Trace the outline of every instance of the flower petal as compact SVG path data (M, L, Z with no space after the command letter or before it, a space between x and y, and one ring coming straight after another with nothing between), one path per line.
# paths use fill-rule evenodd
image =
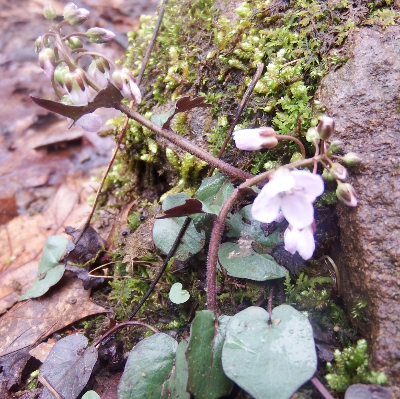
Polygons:
M85 130L85 131L92 132L98 132L102 124L102 121L100 116L95 113L91 113L84 115L80 118L77 120L75 124L79 126Z
M277 216L278 216L281 204L281 197L277 196L270 198L261 192L254 201L252 208L252 216L254 219L264 223L270 223L274 221Z
M290 174L275 172L271 180L265 185L261 191L266 197L270 198L280 193L287 191L291 189L295 186L295 181L294 177Z
M315 175L309 172L298 170L290 172L294 178L296 182L296 187L303 188L303 192L308 196L310 201L313 202L317 196L321 195L324 191L324 184L323 180L320 175Z
M285 230L284 235L284 239L285 249L293 255L294 255L297 250L298 243L300 235L300 231L297 229L291 226L290 226Z
M300 231L298 245L297 244L297 249L301 257L305 260L307 260L311 258L314 252L315 248L315 243L313 234L311 226L309 226Z
M314 209L307 196L301 193L297 192L296 193L282 197L281 202L281 206L282 212L287 220L292 226L297 228L302 229L311 224L314 218Z

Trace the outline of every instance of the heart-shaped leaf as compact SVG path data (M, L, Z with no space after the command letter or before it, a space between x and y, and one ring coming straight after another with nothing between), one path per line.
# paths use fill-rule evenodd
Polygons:
M186 356L188 363L189 370L188 387L189 392L193 394L196 399L217 399L230 393L233 387L232 381L227 378L222 370L221 357L222 346L224 342L226 327L230 317L223 315L216 320L216 316L213 311L204 310L197 313L191 327L190 339Z
M117 399L147 398L145 399L160 399L162 394L167 388L166 383L168 380L174 364L175 355L178 345L176 341L168 335L160 333L154 335L139 342L130 353L122 376L118 386Z
M279 265L270 255L256 253L251 246L251 240L240 239L238 244L228 242L221 245L218 252L218 258L223 268L226 269L228 275L239 278L245 278L258 281L263 281L285 277L287 270Z
M172 285L169 294L170 301L176 304L180 304L186 302L190 297L190 295L188 291L182 289L182 284L180 283L176 283Z
M86 386L98 357L98 353L96 347L90 347L86 349L88 342L87 338L82 335L71 335L62 339L55 344L44 362L40 370L40 376L44 377L57 392L65 399L76 399L82 389ZM54 399L53 394L45 387L41 397L43 399Z
M234 188L222 173L217 173L209 178L204 179L201 185L194 195L194 198L198 199L202 202L203 206L202 208L204 212L218 215L224 203L234 190Z
M232 317L227 325L226 336L222 353L222 363L225 374L256 399L272 398L277 399L289 399L303 383L311 379L316 370L317 364L312 328L308 320L304 315L288 305L281 305L273 309L272 316L272 324L268 325L269 315L264 309L257 307L250 307Z
M153 231L153 239L155 246L167 254L169 252L182 226L185 219L184 217L162 219L157 219L154 224ZM182 261L186 260L201 250L205 243L205 231L198 232L191 221L174 255L175 258ZM184 204L186 200L190 198L187 194L179 193L167 197L164 202L162 208L165 211L171 208Z
M81 399L100 399L100 397L96 392L91 390L92 391L87 391L82 397Z
M43 249L41 258L39 262L38 275L45 273L51 268L57 265L65 251L67 246L69 242L67 238L58 235L54 235L49 237L46 241Z

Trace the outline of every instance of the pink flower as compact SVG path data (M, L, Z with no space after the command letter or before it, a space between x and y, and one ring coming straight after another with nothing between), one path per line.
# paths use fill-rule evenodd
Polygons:
M284 239L285 249L293 255L297 251L301 257L305 260L307 260L311 258L314 252L315 248L313 225L310 225L300 230L290 225L286 230L284 234Z
M102 28L96 27L89 29L86 33L86 34L89 38L90 42L100 44L102 44L110 42L115 36L115 34L111 31Z
M64 87L68 93L70 99L74 105L87 105L91 101L92 95L87 84L84 79L85 74L83 70L78 68L73 72L69 72L65 73L64 78Z
M323 193L324 189L324 183L322 178L309 172L299 170L291 171L281 168L274 173L271 180L265 185L255 200L252 207L252 215L254 219L266 223L270 223L276 219L281 209L284 216L293 227L300 229L310 226L314 218L314 209L312 204L317 197Z
M101 117L95 113L90 113L84 115L75 122L74 125L80 126L83 130L96 133L100 130L102 123Z
M40 52L38 57L39 59L39 64L48 78L50 78L53 76L56 64L55 59L55 55L53 50L49 48L46 48L41 51Z
M233 137L237 148L248 151L259 150L263 148L271 148L275 147L278 143L274 129L270 127L260 127L262 128L244 129L237 130L233 132Z
M139 88L136 83L133 75L128 68L122 68L121 70L117 70L113 73L112 78L117 88L121 93L123 97L132 100L134 99L138 105L141 101L141 93Z
M78 8L73 2L67 4L64 8L63 13L64 19L70 24L76 26L76 25L80 25L88 19L89 15L89 11L83 8Z
M356 207L358 203L358 201L356 193L353 187L348 183L343 183L339 181L338 184L337 191L336 189L336 194L339 200L346 205L352 207Z

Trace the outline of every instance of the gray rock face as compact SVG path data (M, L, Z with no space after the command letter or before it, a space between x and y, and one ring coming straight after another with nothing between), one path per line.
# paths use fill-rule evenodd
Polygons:
M350 312L359 302L367 303L360 316L353 320L368 340L372 351L371 364L374 368L381 369L389 378L388 383L400 398L400 27L394 25L382 33L367 27L353 34L349 60L345 66L324 78L317 97L327 106L327 114L336 119L336 137L344 141L346 152L355 151L363 157L363 166L353 169L349 181L355 187L360 203L356 209L338 205L339 224L341 229L341 250L335 258L340 270L341 290L346 307Z

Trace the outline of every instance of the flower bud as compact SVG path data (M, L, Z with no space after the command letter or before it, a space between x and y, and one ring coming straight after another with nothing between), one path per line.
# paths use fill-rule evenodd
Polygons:
M62 86L64 86L64 80L65 74L69 72L69 70L68 66L60 64L55 68L54 75L54 76L58 83Z
M361 158L355 153L352 152L345 154L343 158L343 162L350 166L354 166L360 163L361 163Z
M102 87L106 87L108 83L109 77L109 71L110 69L108 61L101 57L98 57L93 60L89 66L88 71L88 75L97 83Z
M81 48L83 47L82 43L80 39L76 37L70 37L65 43L72 49L76 49Z
M52 78L55 68L56 64L55 59L55 55L53 50L49 48L44 48L39 54L39 64L48 78Z
M102 44L110 42L115 36L115 34L111 31L102 28L96 27L89 29L86 33L89 39L92 43Z
M328 150L330 154L340 152L343 148L343 142L340 140L335 140L331 142Z
M112 74L112 78L116 86L123 96L123 97L132 100L134 100L138 105L141 101L141 93L139 88L136 84L134 77L130 70L127 68L122 68L121 70L117 70Z
M86 21L88 19L89 15L89 11L83 8L78 8L73 2L67 4L64 8L63 13L64 19L71 25L79 25Z
M338 182L338 186L336 192L338 199L346 205L352 207L358 206L357 205L357 197L354 188L348 183L344 183Z
M45 18L49 20L53 20L57 15L55 10L50 4L46 4L44 7L44 11L43 13Z
M335 180L333 176L331 174L327 169L324 169L322 174L322 178L327 182L331 182Z
M92 96L90 92L89 88L84 79L85 75L84 71L78 68L75 71L66 73L64 76L64 87L68 93L70 98L74 105L86 105L90 101Z
M347 169L345 167L338 163L334 163L331 167L329 171L332 176L337 180L344 181L347 179L348 175Z
M321 139L323 140L327 140L330 138L334 131L335 125L334 119L328 116L323 116L320 120L318 126L317 125L317 130Z
M310 127L312 128L309 128L306 134L306 140L309 142L314 143L314 140L317 139L319 143L320 137L316 128L314 127Z
M262 128L248 129L243 129L237 130L233 132L233 137L237 148L248 151L259 150L263 148L273 148L278 144L278 140L276 136L276 133L273 128L269 127L260 127Z

